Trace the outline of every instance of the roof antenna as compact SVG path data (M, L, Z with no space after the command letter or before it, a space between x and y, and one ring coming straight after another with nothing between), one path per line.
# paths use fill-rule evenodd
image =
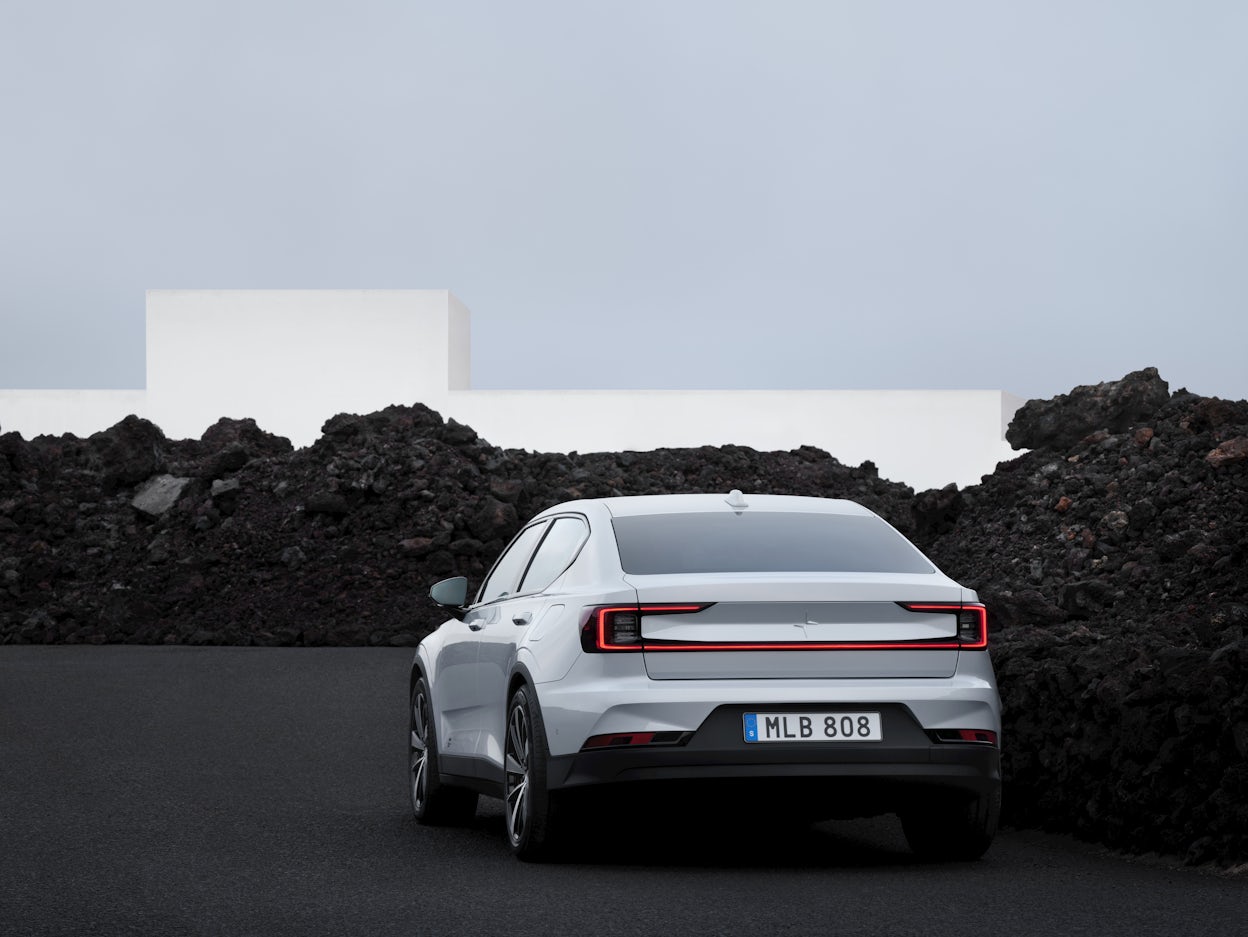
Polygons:
M746 501L742 493L739 489L732 489L725 500L728 505L737 511L743 510L749 506Z

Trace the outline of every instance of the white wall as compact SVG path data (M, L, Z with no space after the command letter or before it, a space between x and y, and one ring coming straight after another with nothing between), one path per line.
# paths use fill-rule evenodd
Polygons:
M147 294L147 387L131 391L0 391L0 431L17 430L28 438L43 433L89 435L134 412L154 421L171 437L197 437L221 416L255 418L261 427L305 446L317 439L322 422L338 412L366 413L391 404L420 402L475 428L487 440L503 447L550 451L593 451L734 444L765 450L817 446L849 465L872 459L883 476L922 488L976 483L1000 461L1016 455L1003 440L1005 427L1022 400L999 391L470 391L470 319L468 309L447 290L153 291Z
M220 417L254 417L259 425L303 445L315 440L324 421L338 412L369 412L394 403L409 403L433 393L444 395L450 382L450 293L444 290L302 290L264 291L154 290L147 293L147 415L172 437L197 436Z
M1017 455L1003 439L1002 415L1008 395L997 391L472 391L450 394L445 411L498 446L544 451L593 451L735 444L766 450L818 446L851 466L871 459L884 477L907 482L918 490L950 483L975 484L999 462Z
M83 438L113 425L133 413L141 414L145 411L147 396L145 390L80 390L0 389L0 432L18 432L28 439L41 434L59 435L67 432Z

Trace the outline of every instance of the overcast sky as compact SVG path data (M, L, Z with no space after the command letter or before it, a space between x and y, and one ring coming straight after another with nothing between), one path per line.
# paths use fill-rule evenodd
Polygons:
M993 388L1042 397L1154 364L1175 388L1248 398L1248 2L1212 2L706 2L233 2L0 0L0 387L142 387L145 288L451 288L473 311L473 386L488 388Z

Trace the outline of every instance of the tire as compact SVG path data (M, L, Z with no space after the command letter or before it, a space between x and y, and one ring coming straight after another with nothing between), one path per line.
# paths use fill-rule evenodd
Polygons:
M422 676L413 688L409 709L409 785L413 815L418 823L431 826L452 825L467 825L475 817L478 795L475 791L444 784L439 771L437 741L432 713L431 698L426 681Z
M988 793L961 799L946 798L930 802L921 810L910 810L901 815L904 834L912 850L921 858L931 861L973 861L978 859L988 850L996 833L1001 807L1001 792L998 788Z
M519 860L535 862L547 861L558 856L564 843L563 804L557 793L550 792L547 786L547 772L550 755L540 710L531 690L524 685L515 691L508 705L504 752L504 809L506 833L511 851Z

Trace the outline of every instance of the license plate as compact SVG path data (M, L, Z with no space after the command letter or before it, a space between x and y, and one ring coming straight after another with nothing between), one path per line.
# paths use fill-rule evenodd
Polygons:
M744 738L747 743L766 742L863 742L882 741L882 726L879 712L840 712L790 713L744 713Z

